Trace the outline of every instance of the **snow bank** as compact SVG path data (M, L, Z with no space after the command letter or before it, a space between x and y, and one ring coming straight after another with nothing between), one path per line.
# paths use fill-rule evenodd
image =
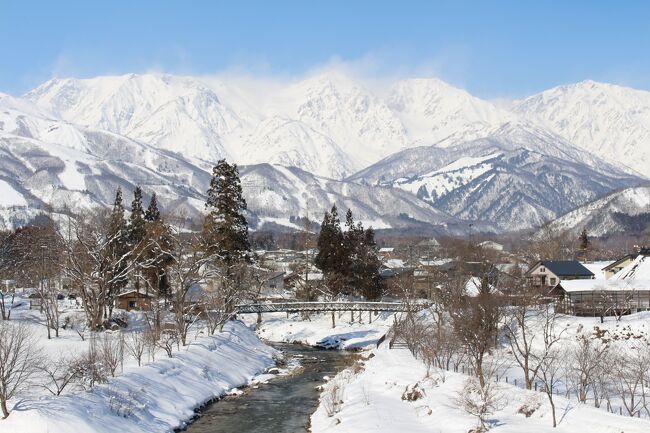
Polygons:
M361 316L362 323L359 323L359 312L354 313L355 323L350 323L351 316L349 312L335 313L336 320L336 326L332 329L331 314L327 313L311 314L309 319L304 319L298 314L294 314L287 318L285 313L267 313L263 315L263 321L258 331L258 335L266 340L279 342L300 343L312 346L319 346L327 348L351 349L374 345L383 335L387 333L393 323L393 313L382 313L376 316L372 313L372 323L369 323L369 312L363 312ZM245 319L254 323L255 315L249 315Z
M17 401L9 418L0 421L0 431L10 433L104 432L141 433L168 432L183 425L194 416L194 408L208 401L221 396L233 388L247 385L258 375L274 364L276 350L264 344L242 322L229 322L223 332L211 337L202 337L189 345L186 350L175 354L173 358L165 358L145 366L131 369L128 373L110 380L108 384L95 387L92 391L62 396Z
M386 344L372 352L375 356L365 361L363 369L348 369L338 374L325 386L318 409L311 417L312 433L367 433L420 432L463 433L477 426L476 419L466 413L457 403L458 395L467 376L445 371L445 380L435 374L426 379L426 367L405 349L388 350ZM491 418L491 432L528 433L556 432L625 433L644 433L650 431L650 421L616 415L560 397L555 397L558 421L557 429L552 428L550 407L544 393L523 390L507 384L499 384L503 400L502 409L495 412ZM412 402L401 400L407 386L412 388L415 383L425 392L422 398ZM529 418L518 411L524 406L535 409Z

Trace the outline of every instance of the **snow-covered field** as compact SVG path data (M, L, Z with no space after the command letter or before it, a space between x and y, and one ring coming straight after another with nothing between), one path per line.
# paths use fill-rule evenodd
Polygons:
M126 356L123 366L115 377L89 391L78 390L67 392L58 397L48 394L43 388L34 387L9 402L10 416L0 422L0 433L135 432L168 432L183 425L194 416L194 408L240 387L269 378L264 372L274 365L278 352L260 341L251 329L240 321L226 323L223 331L213 336L192 335L192 341L169 358L163 352L156 354L156 360L140 367L132 357ZM53 361L62 356L88 351L89 340L83 341L74 330L62 330L59 338L47 340L46 331L37 310L29 310L27 301L21 297L17 302L22 305L13 311L11 321L28 324L46 356ZM138 328L138 314L128 314L128 318L134 329ZM79 313L71 307L66 309L66 315ZM34 381L44 381L41 376Z
M312 433L410 432L462 433L477 426L476 419L464 411L457 402L459 394L467 377L460 373L445 372L444 379L434 372L429 378L424 364L415 359L407 349L389 349L386 344L366 355L361 372L353 373L354 368L342 372L329 382L325 388L318 409L311 419ZM502 399L501 408L490 417L491 432L534 433L541 432L640 433L650 431L650 421L616 415L557 396L558 428L553 430L548 401L542 393L525 390L501 383L499 389ZM416 383L423 391L425 396L415 401L406 401L401 398L407 387L412 388ZM529 418L518 411L523 407L537 407Z

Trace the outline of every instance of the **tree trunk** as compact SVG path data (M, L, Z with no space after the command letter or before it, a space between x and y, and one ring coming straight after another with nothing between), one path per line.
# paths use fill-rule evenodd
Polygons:
M0 406L2 410L3 416L3 418L7 418L9 416L9 412L7 407L6 402L4 399L0 399Z
M332 324L332 328L335 328L335 313L333 310L331 314Z

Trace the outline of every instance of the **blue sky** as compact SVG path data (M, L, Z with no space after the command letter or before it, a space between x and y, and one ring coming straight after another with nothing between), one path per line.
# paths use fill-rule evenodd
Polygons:
M591 79L650 89L650 1L575 1L466 1L255 1L95 1L18 1L0 0L0 91L18 95L53 76L86 76L156 70L174 73L207 74L236 70L262 76L298 76L333 62L347 64L370 76L437 76L485 98L518 97L560 84Z

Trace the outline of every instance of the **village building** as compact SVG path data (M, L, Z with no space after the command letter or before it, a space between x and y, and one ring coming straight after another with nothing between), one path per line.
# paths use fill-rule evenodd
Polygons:
M560 281L573 280L589 280L595 277L593 273L577 260L565 260L563 261L539 261L532 266L526 273L526 277L531 286L544 290L545 289L549 290L555 287Z
M386 260L390 259L395 258L395 248L391 247L383 247L378 250L378 254L379 259L383 261Z
M650 254L637 254L631 262L611 277L587 280L569 280L560 282L551 292L557 298L558 311L570 314L585 316L602 316L628 314L643 311L650 310Z
M116 295L115 300L115 307L121 309L128 311L134 310L147 311L151 310L152 303L154 296L150 294L141 292L137 290L130 290Z
M612 277L623 269L631 263L635 258L637 254L627 254L621 258L605 266L603 269L605 279Z

